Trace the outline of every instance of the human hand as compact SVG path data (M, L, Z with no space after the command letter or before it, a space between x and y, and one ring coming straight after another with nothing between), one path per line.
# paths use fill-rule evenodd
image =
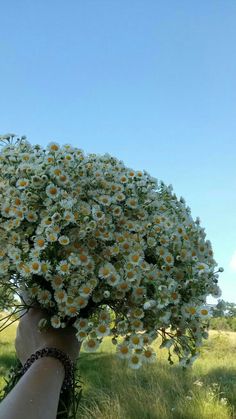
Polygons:
M22 364L23 365L30 356L34 352L45 347L54 347L66 353L72 361L76 360L79 354L81 343L79 343L76 337L76 330L72 325L62 329L54 329L52 326L45 330L39 330L38 325L39 321L43 318L47 318L48 316L46 311L36 307L31 309L22 316L19 322L15 342L15 347L17 355Z

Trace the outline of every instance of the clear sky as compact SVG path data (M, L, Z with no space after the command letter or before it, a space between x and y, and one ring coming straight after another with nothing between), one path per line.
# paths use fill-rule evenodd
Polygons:
M180 0L161 1L157 0L71 0L9 1L1 2L0 50L0 134L10 132L26 136L34 143L45 145L51 140L75 145L87 152L103 153L107 152L121 159L130 167L137 169L145 169L153 176L173 185L176 195L185 197L194 217L199 216L213 247L218 264L226 269L219 279L224 300L236 302L236 61L236 0Z

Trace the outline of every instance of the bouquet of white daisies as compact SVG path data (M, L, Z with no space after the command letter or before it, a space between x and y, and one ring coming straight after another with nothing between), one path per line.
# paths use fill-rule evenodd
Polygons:
M218 272L211 245L198 219L194 220L183 198L178 199L170 186L156 180L145 171L136 171L125 166L123 162L109 155L84 154L82 150L70 145L61 146L52 141L46 148L30 144L26 139L9 135L1 137L0 166L0 279L2 287L11 288L15 294L25 293L32 304L36 303L48 311L49 319L41 321L40 327L45 327L48 321L52 327L58 328L73 324L77 331L77 337L87 351L96 351L105 336L110 336L119 356L127 361L130 367L137 369L144 363L153 362L156 355L150 344L160 335L162 341L161 347L168 347L170 363L174 352L184 366L191 363L197 355L202 339L206 337L209 311L205 302L208 294L218 297L220 291L217 284Z

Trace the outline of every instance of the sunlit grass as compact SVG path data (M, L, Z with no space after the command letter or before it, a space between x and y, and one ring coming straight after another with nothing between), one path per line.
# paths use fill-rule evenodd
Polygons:
M97 353L93 354L81 353L79 361L80 372L83 383L83 396L78 414L78 419L195 419L236 419L236 333L228 332L220 333L211 331L210 339L206 341L201 351L201 356L194 364L191 370L184 371L176 365L171 367L166 360L166 353L158 348L158 342L156 343L158 358L156 363L135 371L128 369L124 362L120 361L114 353L115 348L107 338ZM3 384L3 378L14 359L14 340L16 325L14 324L0 334L0 388Z

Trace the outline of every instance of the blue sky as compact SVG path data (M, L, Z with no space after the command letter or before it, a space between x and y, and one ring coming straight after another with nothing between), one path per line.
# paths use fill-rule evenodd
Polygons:
M50 141L55 140L62 144L68 142L88 152L102 153L107 152L123 160L129 167L146 170L153 176L173 185L176 195L185 197L194 217L199 216L213 247L218 264L226 269L219 279L224 300L236 302L236 161L236 2L232 0L165 1L151 0L93 0L80 1L44 0L39 2L10 0L1 4L0 50L0 133L12 132L27 136L32 142L45 145Z

